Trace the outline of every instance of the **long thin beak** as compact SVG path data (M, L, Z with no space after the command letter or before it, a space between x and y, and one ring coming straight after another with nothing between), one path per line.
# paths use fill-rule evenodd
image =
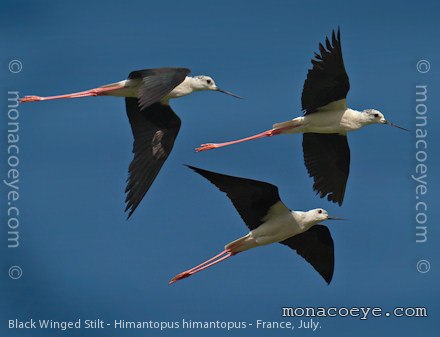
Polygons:
M409 132L410 130L399 126L392 123L386 120L385 123L385 124L390 125L397 128L404 130Z
M243 97L241 97L235 94L219 88L218 88L215 90L231 96L241 99L243 99Z
M336 217L330 216L328 216L328 220L348 220L348 219Z

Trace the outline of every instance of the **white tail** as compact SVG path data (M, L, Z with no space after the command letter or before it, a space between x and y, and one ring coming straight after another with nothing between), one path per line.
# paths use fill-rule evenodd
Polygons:
M274 124L273 127L274 130L285 129L291 129L299 127L302 125L303 117L299 117L292 120L287 121Z
M250 249L258 246L254 238L252 238L248 233L247 235L240 238L230 243L225 246L225 250L231 252L232 254L236 254Z

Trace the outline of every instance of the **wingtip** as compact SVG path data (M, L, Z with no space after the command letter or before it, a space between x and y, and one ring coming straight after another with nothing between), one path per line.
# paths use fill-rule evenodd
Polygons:
M320 193L320 197L322 198L327 197L327 199L330 203L331 202L338 204L341 207L343 203L345 191L343 193L342 197L341 197L334 192L330 192L320 191L319 188L314 186L314 190L316 191L316 194Z
M327 285L331 285L330 284L332 281L334 275L334 271L331 271L329 275L326 275L325 280L327 284Z
M343 201L343 197L341 197L333 195L333 197L331 201L338 204L341 208Z
M206 170L193 166L189 165L184 165L186 166L196 173L204 177L209 180L208 176L213 173L215 173L207 170Z
M200 171L200 169L194 166L187 164L182 164L192 170L197 172L199 169Z
M129 220L132 215L134 212L135 208L132 208L132 205L128 204L125 209L124 212L130 211L129 212L127 216L126 220Z

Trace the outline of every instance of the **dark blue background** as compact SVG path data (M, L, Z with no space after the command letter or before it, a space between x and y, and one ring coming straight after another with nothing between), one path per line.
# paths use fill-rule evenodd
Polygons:
M1 203L0 336L117 336L162 335L158 332L134 330L30 331L7 330L8 318L68 320L85 319L166 320L280 320L281 306L380 306L389 311L396 306L427 306L430 318L322 319L317 336L425 335L434 337L440 312L438 230L435 220L438 203L439 137L433 130L439 125L438 108L439 49L437 36L440 4L436 0L408 3L393 1L368 1L354 5L352 1L224 1L76 1L68 3L52 1L3 1L0 9L2 115L1 130L2 179L6 178L7 91L16 90L23 95L53 95L83 90L124 79L131 70L165 66L191 67L193 75L203 74L213 76L218 85L247 98L241 101L218 93L199 93L171 102L182 121L182 128L173 151L151 189L129 222L123 212L125 180L131 156L132 138L122 98L91 98L20 105L20 248L7 249L6 186L2 184ZM427 244L415 244L415 184L410 177L415 167L415 135L385 126L371 126L349 136L352 153L351 171L343 208L316 197L302 160L301 136L277 137L198 154L193 149L203 142L232 140L269 129L271 125L300 115L300 95L310 60L320 41L340 24L344 57L352 88L347 99L353 109L377 108L391 121L415 130L415 84L428 84L429 147L428 212L429 239ZM304 210L321 206L334 215L351 219L346 222L328 222L335 242L336 265L333 281L329 287L303 259L279 244L252 250L191 278L169 286L168 279L220 251L225 244L245 234L247 230L226 196L181 164L185 163L234 175L271 182L279 186L283 200L291 209ZM226 331L179 330L162 333L171 336L222 336ZM235 330L232 336L271 335L288 336L292 331ZM426 74L417 73L416 64L419 59L429 59L432 70ZM8 270L11 265L21 265L24 275L18 280L9 279ZM431 272L418 274L416 264L421 258L431 261ZM24 69L18 74L9 73L8 64L13 58L21 61Z

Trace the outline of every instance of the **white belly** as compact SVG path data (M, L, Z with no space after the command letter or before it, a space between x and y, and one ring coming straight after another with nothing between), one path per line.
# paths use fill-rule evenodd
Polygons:
M329 133L334 133L345 134L350 131L358 130L361 126L358 121L357 115L359 113L350 109L346 109L344 110L328 112L319 112L313 113L304 117L304 125L301 131L302 132Z
M122 97L138 97L139 90L143 84L142 79L129 79L131 80L126 80L115 83L110 84L102 87L103 88L111 86L120 85L120 88L103 93L102 95ZM187 77L183 82L172 90L164 99L167 99L181 97L189 94L193 91L190 85L190 78Z
M285 215L287 216L268 221L250 232L249 235L259 245L265 245L286 240L288 238L298 234L303 231L290 213Z

